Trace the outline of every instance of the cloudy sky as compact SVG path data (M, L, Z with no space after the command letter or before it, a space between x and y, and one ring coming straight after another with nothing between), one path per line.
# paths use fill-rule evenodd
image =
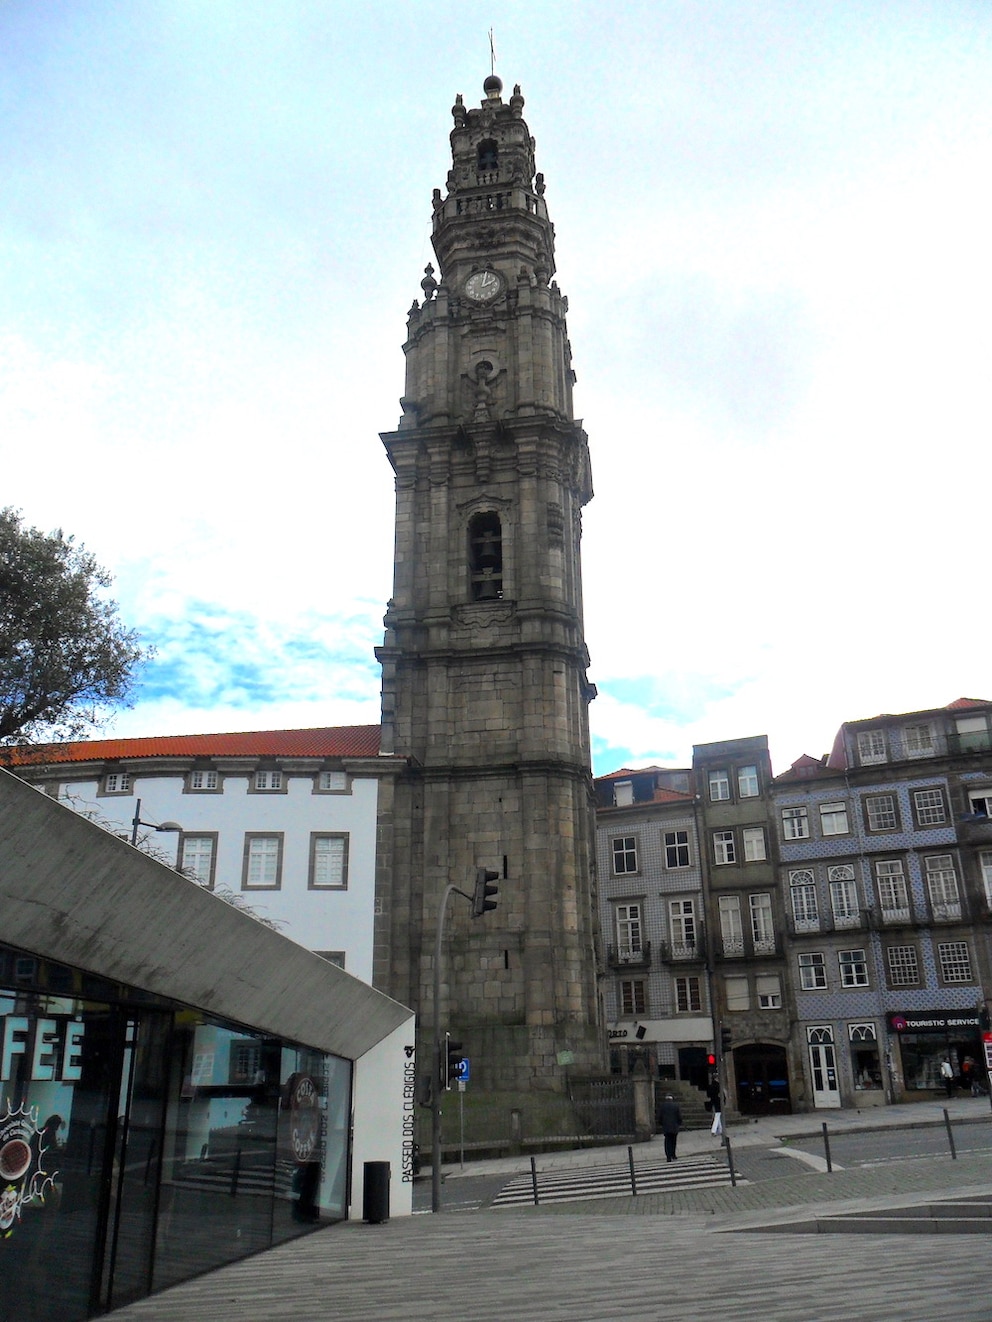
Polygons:
M0 503L19 506L30 524L70 530L112 570L123 615L158 649L134 706L107 729L124 736L377 721L376 645L391 584L393 483L378 433L398 424L406 314L430 258L430 192L445 182L454 93L477 105L489 67L488 24L494 24L498 74L521 85L558 239L558 282L569 297L577 408L591 439L596 497L585 513L584 564L595 768L689 760L692 743L767 732L776 769L827 749L840 721L992 695L988 613L990 432L992 424L992 6L985 0L502 1L497 6L309 0L0 0Z

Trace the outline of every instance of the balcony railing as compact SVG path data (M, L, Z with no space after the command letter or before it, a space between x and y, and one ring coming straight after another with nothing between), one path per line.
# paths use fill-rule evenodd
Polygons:
M611 968L624 970L633 969L648 969L651 965L651 942L643 942L639 947L627 946L607 946L607 962Z
M934 921L939 922L953 922L960 921L962 917L962 906L960 902L955 903L937 904L932 905L932 912Z
M758 939L750 939L746 941L742 938L721 939L718 943L716 952L717 958L730 959L764 957L781 954L781 941L778 935L774 934L769 937Z
M662 958L668 962L702 960L705 956L701 939L693 941L679 941L663 942L661 948Z

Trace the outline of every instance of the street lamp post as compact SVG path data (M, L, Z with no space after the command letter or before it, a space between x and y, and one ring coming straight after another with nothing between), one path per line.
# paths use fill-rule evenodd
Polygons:
M140 816L141 810L141 799L137 799L134 816L131 823L132 827L130 842L132 846L136 846L139 828L143 826L158 832L182 832L183 828L179 823L172 821L167 821L159 824L143 821Z

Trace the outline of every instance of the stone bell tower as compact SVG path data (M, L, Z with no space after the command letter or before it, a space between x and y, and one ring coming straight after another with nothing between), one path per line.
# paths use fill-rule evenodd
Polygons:
M375 982L421 1012L421 1043L430 1035L435 924L441 895L450 882L471 893L477 866L502 875L497 910L475 920L457 896L449 906L440 1022L462 1041L472 1063L472 1089L562 1088L565 1070L596 1073L604 1067L598 1010L588 703L596 694L586 675L580 567L581 507L593 496L587 438L572 411L573 370L565 320L567 303L555 282L554 237L519 88L504 102L500 78L490 76L480 109L469 109L456 97L446 192L433 191L433 243L439 270L429 265L408 317L405 388L398 430L381 435L396 478L395 582L381 646L383 751L407 757L407 771L383 789L377 892Z

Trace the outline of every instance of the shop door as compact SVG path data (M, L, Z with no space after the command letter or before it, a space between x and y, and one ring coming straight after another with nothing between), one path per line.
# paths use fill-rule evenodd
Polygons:
M783 1114L791 1113L791 1099L785 1049L777 1046L761 1043L733 1049L733 1058L737 1084L738 1109L741 1114L752 1115Z
M839 1108L841 1104L837 1075L835 1050L830 1030L809 1029L809 1052L813 1102L815 1108Z

